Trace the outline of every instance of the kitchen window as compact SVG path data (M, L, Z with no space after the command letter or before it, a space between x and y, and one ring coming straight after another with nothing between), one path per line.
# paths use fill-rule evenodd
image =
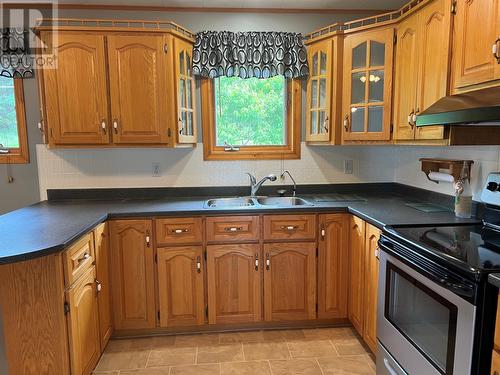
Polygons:
M230 77L221 77L213 79L202 79L202 96L203 139L205 160L256 159L300 159L301 92L301 81L287 80L282 75L266 79Z
M16 79L0 76L0 163L8 163L17 164L28 163L29 159L27 133L22 79Z

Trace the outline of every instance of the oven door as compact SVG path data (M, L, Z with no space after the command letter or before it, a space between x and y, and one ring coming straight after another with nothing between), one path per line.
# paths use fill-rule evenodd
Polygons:
M423 274L408 266L386 252L381 246L380 261L377 329L377 336L380 343L407 374L470 375L474 332L475 306ZM376 361L383 361L385 356L379 355Z

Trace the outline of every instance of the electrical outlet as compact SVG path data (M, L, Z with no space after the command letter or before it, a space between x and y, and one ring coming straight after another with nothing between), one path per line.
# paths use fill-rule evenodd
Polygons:
M160 177L161 175L160 163L158 162L153 162L152 165L152 177Z
M353 160L344 160L344 174L353 174Z

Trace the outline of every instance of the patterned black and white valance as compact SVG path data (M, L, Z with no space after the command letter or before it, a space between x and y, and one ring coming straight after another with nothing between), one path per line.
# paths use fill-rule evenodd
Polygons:
M29 53L28 40L28 32L22 29L14 28L4 28L0 30L0 76L15 78L29 78L33 77L33 61L32 57Z
M214 78L222 76L246 78L269 78L277 75L281 75L288 79L295 78L306 78L309 74L307 59L307 53L303 41L302 35L298 33L282 32L221 32L205 31L197 34L193 52L193 71L195 75L207 78Z

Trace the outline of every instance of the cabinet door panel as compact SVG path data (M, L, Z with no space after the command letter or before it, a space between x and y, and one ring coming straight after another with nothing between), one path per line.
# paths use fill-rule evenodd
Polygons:
M92 266L66 294L67 302L69 306L69 312L67 316L68 322L69 342L71 365L71 373L74 374L90 375L97 363L101 353L98 317L98 310L95 284L95 268Z
M108 98L106 81L107 77L103 35L66 32L58 32L58 37L53 39L51 33L42 33L42 39L57 56L57 68L45 68L43 72L44 92L46 108L46 113L49 130L49 141L51 145L105 144L109 143ZM53 44L54 39L58 44Z
M372 352L376 353L377 341L376 331L377 313L377 292L378 286L379 260L376 254L378 247L378 240L381 233L379 229L371 225L367 224L366 229L365 258L365 292L364 301L365 319L363 338L372 351Z
M96 228L94 232L96 267L96 280L99 284L98 296L99 322L101 345L103 351L111 337L112 331L111 302L110 273L110 253L109 240L108 225L107 223L103 223Z
M227 245L211 245L207 247L208 300L209 314L209 324L217 324L255 322L263 320L261 311L262 301L261 288L262 284L261 279L262 275L261 268L263 264L259 244L229 244Z
M414 125L412 121L410 122L409 116L414 115L416 108L416 100L418 81L418 59L420 55L418 48L417 38L418 20L418 14L409 17L399 25L397 35L397 47L394 104L394 139L399 140L410 140L414 139Z
M316 318L316 247L314 242L305 243L277 243L264 245L264 254L266 265L264 273L264 308L266 321L291 320L304 320Z
M455 19L455 32L453 53L454 64L453 79L454 88L456 89L493 80L500 77L495 77L495 71L497 62L492 53L492 47L498 36L497 24L500 10L498 0L458 0Z
M113 139L113 143L126 144L168 144L168 101L170 97L167 91L167 62L164 37L160 35L125 35L120 34L108 36L108 51Z
M363 335L364 321L364 302L365 264L365 222L361 219L351 215L349 230L349 299L348 303L349 319L355 328L361 336Z
M122 220L110 222L112 265L112 291L115 329L138 329L155 327L156 323L154 288L154 259L151 235L152 231L152 224L150 220Z
M318 269L318 318L322 319L343 318L347 318L348 272L348 215L320 215L320 227L322 231L319 244Z
M203 250L201 246L194 246L191 247L162 248L158 249L158 268L160 312L160 327L166 327L192 325L199 325L204 324L204 269Z

